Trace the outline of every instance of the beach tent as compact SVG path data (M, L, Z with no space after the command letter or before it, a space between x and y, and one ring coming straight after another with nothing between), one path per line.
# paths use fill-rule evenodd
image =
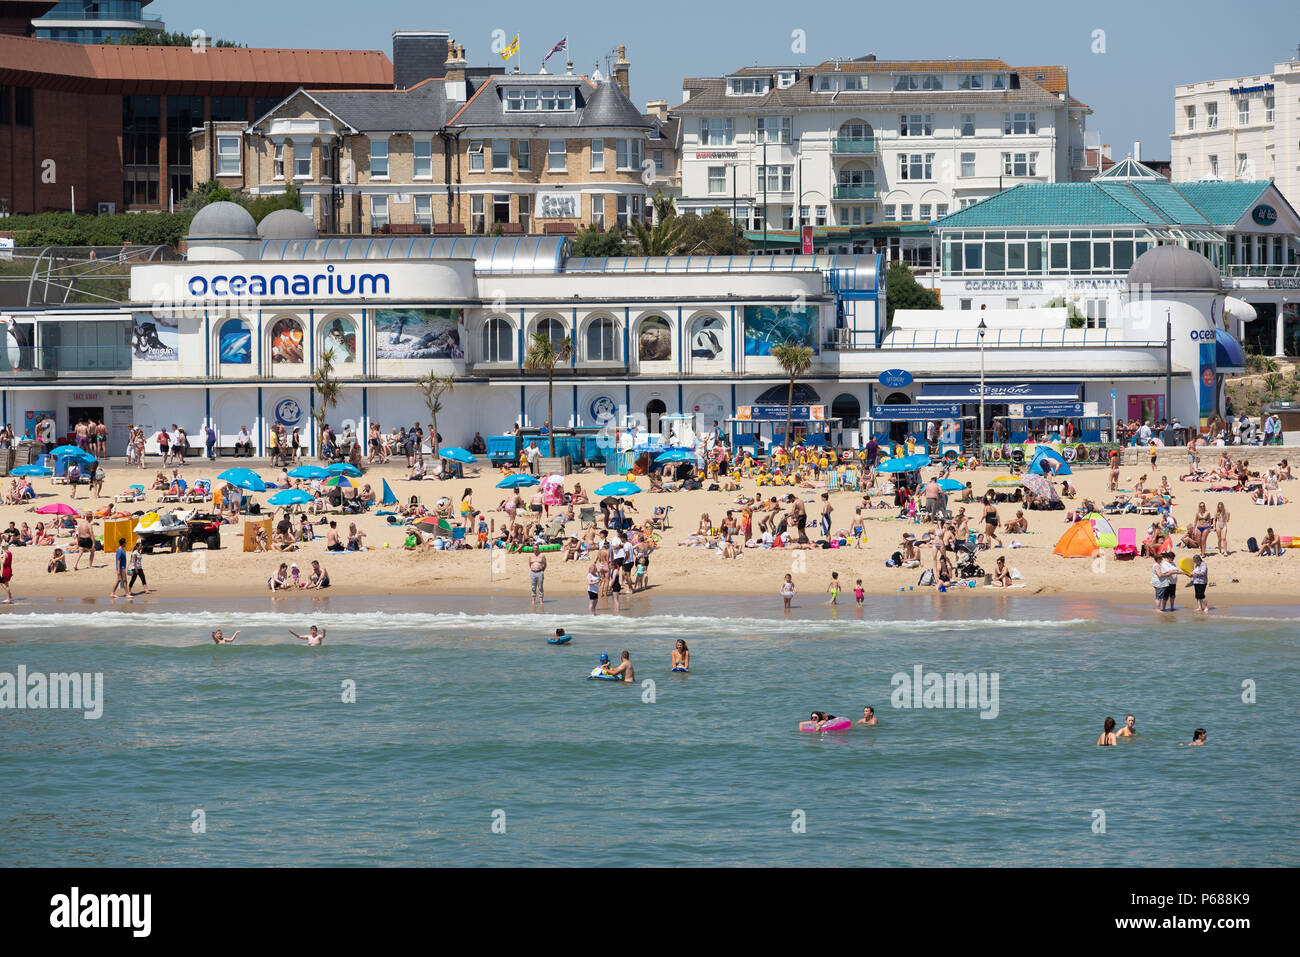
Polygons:
M382 478L382 496L379 505L394 505L399 504L397 498L386 480Z
M1115 548L1118 543L1118 536L1114 528L1104 516L1096 512L1091 512L1084 518L1091 522L1098 545L1102 548Z
M1099 552L1098 542L1091 522L1086 519L1073 524L1059 540L1053 553L1065 557L1095 557Z
M1043 463L1043 459L1048 459L1056 464L1055 475L1071 475L1072 471L1069 465L1059 453L1047 446L1039 446L1029 467L1028 471L1033 474L1045 474L1046 470Z

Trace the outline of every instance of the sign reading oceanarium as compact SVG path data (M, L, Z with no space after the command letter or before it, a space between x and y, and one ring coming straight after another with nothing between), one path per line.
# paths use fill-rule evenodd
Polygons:
M398 299L414 301L430 298L466 298L469 294L466 279L473 277L473 261L445 260L437 262L383 263L378 271L365 261L355 263L293 262L276 263L265 260L206 264L184 268L147 266L132 271L132 297L140 302L172 302L247 299L274 301L301 299L330 300Z

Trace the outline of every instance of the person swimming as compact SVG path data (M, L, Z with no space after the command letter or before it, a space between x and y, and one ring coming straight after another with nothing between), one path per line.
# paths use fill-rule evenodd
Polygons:
M609 657L607 653L602 653L599 657L598 661L598 665L601 675L612 675L613 673Z
M1197 728L1194 732L1192 741L1185 746L1202 746L1206 744L1207 731L1203 728Z
M1127 714L1124 727L1118 733L1118 737L1136 737L1137 733L1135 727L1135 716L1131 714Z
M856 723L863 726L877 726L879 723L875 715L874 708L870 706L864 706L863 711L863 718Z
M620 664L609 672L610 674L621 678L626 682L630 683L634 682L634 674L632 665L630 661L630 651L624 650L621 654L621 660Z
M672 651L670 659L672 671L688 671L690 662L690 652L685 641L678 638Z
M557 643L568 641L572 636L567 635L565 629L561 627L562 628L556 628L553 639Z
M237 629L229 638L225 638L221 629L217 629L211 633L212 640L217 644L226 644L233 643L240 633Z
M1116 723L1113 717L1108 716L1104 722L1104 729L1097 742L1097 746L1115 746L1117 742L1115 731Z
M290 634L299 639L307 642L308 647L316 647L320 646L325 635L325 629L318 630L317 625L311 625L307 635L298 634L290 630Z

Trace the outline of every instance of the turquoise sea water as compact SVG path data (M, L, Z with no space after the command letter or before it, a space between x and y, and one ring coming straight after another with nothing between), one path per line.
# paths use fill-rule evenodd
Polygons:
M105 709L99 721L69 711L0 709L0 865L98 865L1295 865L1297 682L1295 609L1244 609L1205 622L1184 611L1160 618L1142 609L1098 609L1092 602L926 596L873 599L865 614L806 603L782 619L777 599L642 597L631 615L588 618L579 599L550 601L544 614L529 614L526 599L342 599L199 603L163 602L128 610L65 603L0 613L0 672L103 672ZM976 709L902 709L891 705L891 677L925 670L998 674L998 716L986 721ZM857 718L864 703L875 706L881 726L842 734L801 735L795 725L814 708ZM584 680L602 650L615 658L630 649L639 681L633 686ZM1095 748L1103 718L1135 712L1141 737L1116 748ZM690 675L669 674L668 649L682 636L694 655ZM314 621L328 628L325 646L312 650L287 635ZM216 648L206 637L213 627L244 629L237 645ZM561 625L575 634L569 647L548 646L543 639ZM1196 726L1209 729L1208 747L1181 747ZM1242 703L1246 680L1255 683L1256 703ZM355 682L355 703L342 702L344 682ZM196 809L204 813L206 832L192 830Z

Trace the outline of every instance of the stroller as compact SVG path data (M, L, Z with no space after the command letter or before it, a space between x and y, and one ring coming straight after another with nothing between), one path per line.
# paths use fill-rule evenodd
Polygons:
M982 578L986 573L976 562L977 549L975 544L968 541L954 542L950 547L955 554L956 573L960 579Z

